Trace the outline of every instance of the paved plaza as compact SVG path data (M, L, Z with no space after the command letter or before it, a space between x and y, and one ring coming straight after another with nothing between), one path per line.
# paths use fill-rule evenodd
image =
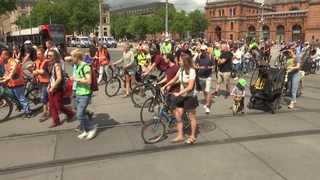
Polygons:
M92 141L79 140L74 129L80 123L75 119L71 122L64 121L62 125L48 130L51 120L40 123L38 119L40 115L28 120L23 120L16 111L10 120L0 123L0 179L28 179L32 180L53 179L63 180L76 179L132 179L136 180L149 179L209 179L233 179L237 180L248 179L294 179L298 180L313 179L319 179L320 175L319 167L320 157L320 76L308 75L305 79L304 87L302 96L298 98L295 108L291 110L286 106L287 96L281 103L282 107L277 114L272 114L269 108L262 107L255 109L246 109L246 113L234 116L229 108L234 101L230 96L227 100L222 96L213 99L210 115L206 115L203 106L203 94L198 94L200 105L197 110L197 117L199 126L198 137L194 145L190 146L183 144L171 144L170 140L175 134L170 135L167 139L155 144L144 144L141 136L140 109L133 106L130 98L122 99L123 90L115 97L107 97L104 92L104 85L100 86L99 92L95 92L89 109L95 113L93 120L99 127L98 134ZM118 58L122 47L110 50L111 55ZM250 93L247 88L246 105L250 97ZM244 77L249 81L250 75ZM59 116L64 119L63 115Z

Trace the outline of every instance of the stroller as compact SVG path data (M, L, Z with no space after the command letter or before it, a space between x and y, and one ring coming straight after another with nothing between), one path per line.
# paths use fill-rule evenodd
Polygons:
M280 107L280 102L283 94L283 90L285 83L286 68L281 68L271 67L268 65L261 65L263 66L258 66L253 73L252 76L250 83L250 91L252 96L251 97L249 102L247 106L249 109L253 109L257 105L264 105L271 106L273 114L278 113L277 112Z

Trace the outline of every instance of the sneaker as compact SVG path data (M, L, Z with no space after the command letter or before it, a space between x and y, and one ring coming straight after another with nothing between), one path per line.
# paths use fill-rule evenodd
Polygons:
M210 109L207 105L205 108L205 110L206 114L210 114Z
M238 77L235 77L234 80L238 80Z
M89 140L95 137L97 131L97 127L95 125L94 128L88 132L88 135L86 137L87 140Z
M44 114L40 117L39 122L43 122L50 118L50 115L47 113L42 113Z
M88 135L90 133L88 133L84 131L83 133L77 136L79 139L85 139Z
M216 90L213 94L212 92L212 96L214 97L218 97L218 94Z
M294 103L290 103L288 106L289 109L293 109L294 107Z
M34 116L33 113L27 113L26 115L25 113L24 119L29 119L33 117Z
M75 115L74 113L73 115L69 116L66 117L66 121L68 122L72 122L71 121Z

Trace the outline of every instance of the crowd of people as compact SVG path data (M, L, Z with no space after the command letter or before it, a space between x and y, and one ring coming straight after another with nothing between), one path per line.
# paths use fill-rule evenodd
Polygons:
M34 48L31 41L25 41L26 54L20 54L18 46L13 46L12 51L6 50L1 51L0 66L1 83L7 83L8 92L18 100L24 108L26 119L33 117L34 113L30 109L24 93L23 65L28 61L33 61L26 68L37 78L41 95L41 102L43 106L43 112L38 121L43 122L52 117L52 123L48 128L53 128L60 125L61 121L58 115L58 111L64 113L69 121L75 116L81 122L77 130L82 132L77 138L82 139L91 139L95 137L98 128L90 120L94 114L86 109L91 100L92 66L99 67L99 76L97 80L100 85L103 80L103 74L106 73L107 80L111 78L109 71L110 66L121 64L125 74L126 91L122 98L127 98L130 94L129 83L137 84L137 73L143 78L155 69L159 70L158 83L171 95L167 100L177 121L178 136L170 141L174 143L184 141L182 118L183 114L187 112L191 126L191 136L185 140L185 144L193 144L196 140L196 110L199 104L197 95L204 94L204 110L206 114L210 114L212 103L211 98L220 95L222 83L225 83L225 98L231 95L235 96L235 101L240 102L241 110L245 114L244 102L246 82L243 75L249 73L249 61L259 61L259 64L269 64L272 44L268 41L259 44L253 41L249 43L235 42L224 42L208 43L201 40L197 41L179 42L167 38L161 43L150 40L144 42L140 41L135 49L128 43L124 44L122 57L118 60L110 63L111 58L107 48L103 44L91 45L88 52L84 54L78 49L73 50L70 56L63 59L52 41L46 41L46 51ZM287 63L288 80L291 88L291 100L287 108L293 109L296 102L297 87L301 78L300 70L303 57L299 55L309 47L307 43L304 47L298 42L289 44L281 48L289 51L290 57ZM64 66L64 61L69 61L73 66L73 73L70 79L73 83L71 108L66 107L63 103L64 85L65 85ZM316 46L315 51L311 57L316 63L316 73L319 74L320 49ZM236 84L232 91L230 82L233 77ZM216 79L216 83L211 93L213 79ZM7 105L2 102L2 106Z

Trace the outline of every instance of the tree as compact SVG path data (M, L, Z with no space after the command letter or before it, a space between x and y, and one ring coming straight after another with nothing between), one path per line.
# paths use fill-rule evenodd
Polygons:
M15 23L16 24L22 29L30 28L30 18L26 16L19 16Z
M8 12L10 12L14 10L16 10L16 0L0 0L0 15L2 15Z
M189 18L191 22L190 25L190 30L193 35L197 35L198 33L202 32L209 27L210 23L206 18L204 12L203 14L200 10L196 10L191 12L190 11Z
M32 26L37 26L43 24L49 24L51 19L51 24L64 24L67 33L71 33L77 31L81 33L86 32L86 33L91 32L96 28L99 23L99 9L97 0L56 0L53 4L48 1L41 1L35 6L31 12L30 18ZM17 25L20 26L23 21L17 21Z
M140 40L145 38L145 36L148 32L148 24L147 26L148 19L149 17L138 15L140 16L131 16L130 20L130 24L128 25L127 32L133 36L135 35L139 35L139 38Z
M111 23L112 24L114 24L114 32L116 36L121 38L128 35L130 36L130 33L127 32L127 28L130 22L130 19L128 15L126 14L121 15L119 18L118 17L116 21Z
M174 17L173 22L171 26L171 28L172 32L176 32L179 33L181 39L183 35L186 34L190 27L191 22L189 18L187 16L186 12L182 10L181 12L177 12Z

